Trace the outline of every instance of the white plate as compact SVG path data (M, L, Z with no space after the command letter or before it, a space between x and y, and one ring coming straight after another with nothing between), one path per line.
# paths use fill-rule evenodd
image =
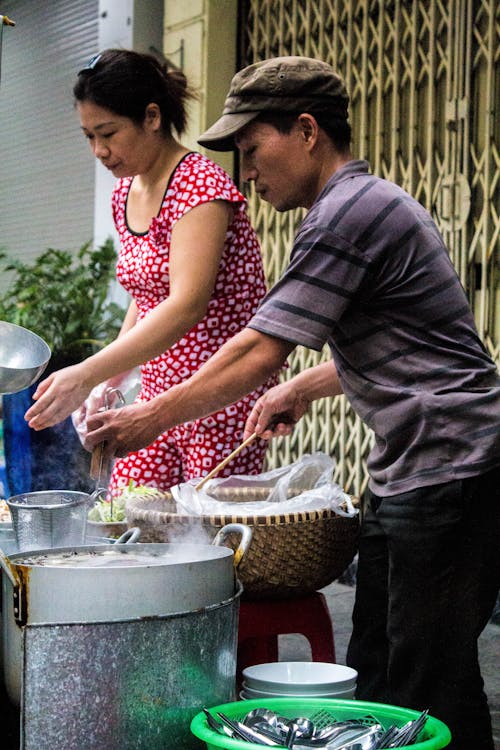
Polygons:
M258 690L250 686L244 681L242 683L242 689L256 698L265 696L270 697L275 697L288 696L293 697L297 696L306 697L319 697L323 696L334 697L345 697L344 694L348 692L351 693L355 691L355 686L337 688L333 690L329 690L316 686L291 690L287 689L285 693L279 686L272 689L262 690Z
M252 700L283 697L290 698L313 698L350 699L354 699L355 687L350 688L342 691L332 693L328 692L312 692L296 693L260 692L252 690L243 686L243 688L240 692L240 698L246 700Z
M357 671L344 665L321 662L276 662L256 665L245 668L242 673L246 687L255 690L267 692L280 692L280 694L299 694L303 695L305 690L309 695L312 690L318 693L334 693L354 687L357 679Z

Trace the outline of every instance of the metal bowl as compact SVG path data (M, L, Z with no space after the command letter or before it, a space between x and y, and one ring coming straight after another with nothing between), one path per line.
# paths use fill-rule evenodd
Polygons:
M0 320L0 394L14 393L22 390L33 384L44 371L49 361L51 354L50 348L42 338L25 328Z

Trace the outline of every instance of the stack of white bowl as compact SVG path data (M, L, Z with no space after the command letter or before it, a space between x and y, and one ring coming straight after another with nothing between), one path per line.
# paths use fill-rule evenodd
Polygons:
M355 690L357 677L356 670L339 664L320 662L278 662L255 665L243 669L243 679L240 699L251 699L285 697L293 697L338 698L353 699Z

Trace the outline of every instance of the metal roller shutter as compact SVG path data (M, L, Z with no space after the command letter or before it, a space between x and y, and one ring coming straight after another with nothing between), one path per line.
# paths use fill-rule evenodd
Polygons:
M94 207L94 162L80 131L72 100L72 87L76 72L96 50L98 42L98 0L2 0L0 12L16 21L16 28L4 28L0 90L0 247L20 259L27 260L49 247L73 251L92 238Z

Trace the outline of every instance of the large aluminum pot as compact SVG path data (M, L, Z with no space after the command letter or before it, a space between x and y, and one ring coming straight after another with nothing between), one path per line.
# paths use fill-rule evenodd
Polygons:
M9 559L0 549L0 564L5 574L2 578L3 625L3 647L5 682L9 696L17 704L20 697L23 649L23 628L35 624L87 623L165 615L196 610L230 599L235 593L235 569L251 540L251 529L241 524L229 524L222 528L212 544L187 544L181 543L92 545L73 548L56 548L12 555ZM241 532L241 544L236 552L220 545L230 532Z

